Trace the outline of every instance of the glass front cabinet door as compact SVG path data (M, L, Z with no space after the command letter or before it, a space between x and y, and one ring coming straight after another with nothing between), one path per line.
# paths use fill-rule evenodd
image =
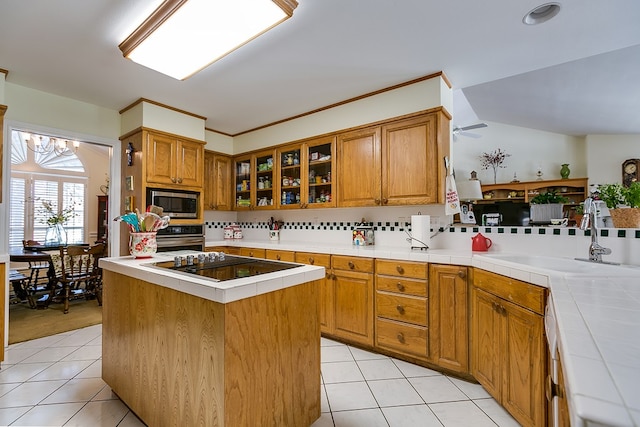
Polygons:
M274 169L274 152L271 150L267 152L257 153L255 156L255 177L256 175L255 205L256 209L273 209L275 205L274 194Z
M235 206L236 210L249 209L252 207L251 189L252 185L252 155L240 158L236 158L234 162L235 170Z
M303 153L301 144L295 145L282 147L277 150L277 156L279 164L280 182L279 201L278 206L281 208L302 208L302 193L301 188L303 176L302 172L302 157Z
M306 144L307 149L306 158L308 161L306 178L307 176L305 200L306 207L334 207L335 203L334 196L335 192L334 179L335 137L318 138ZM357 163L354 158L354 168Z

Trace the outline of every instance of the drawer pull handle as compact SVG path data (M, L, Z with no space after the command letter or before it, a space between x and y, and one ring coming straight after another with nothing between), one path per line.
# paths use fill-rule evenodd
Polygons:
M398 265L396 268L399 274L404 274L404 268L402 266Z
M315 261L313 257L309 257L309 262L312 266L313 265Z
M276 259L278 260L281 260L281 256L279 255L280 254L276 255Z
M402 333L398 333L397 335L397 339L399 342L404 344L405 342L404 334Z
M398 290L402 292L406 291L405 290L405 286L400 282L398 282L397 285Z
M396 307L397 311L401 314L404 314L405 312L405 310L403 306L401 305L397 305Z
M463 270L459 270L457 274L460 278L464 279L466 278L466 274Z
M350 269L354 269L355 268L355 264L351 261L349 261L348 265Z

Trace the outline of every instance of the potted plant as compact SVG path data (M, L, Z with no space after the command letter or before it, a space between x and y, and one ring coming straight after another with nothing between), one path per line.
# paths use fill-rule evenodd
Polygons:
M623 187L620 183L608 184L602 184L598 186L599 199L604 202L609 210L615 228L640 228L640 182L635 181L628 187Z
M559 218L563 218L563 204L568 202L567 198L559 194L554 190L549 190L546 192L540 193L530 200L530 211L531 221L535 223L546 223L551 221L551 219Z

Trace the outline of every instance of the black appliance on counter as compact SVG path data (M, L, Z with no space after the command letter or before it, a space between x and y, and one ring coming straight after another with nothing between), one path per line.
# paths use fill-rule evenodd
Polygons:
M168 269L180 273L198 276L216 281L222 281L254 276L299 267L302 265L253 258L225 255L224 259L216 258L216 260L211 261L208 256L203 260L199 261L197 255L191 255L191 264L187 265L176 265L175 261L156 262L148 265L157 268Z
M477 203L473 205L473 209L477 225L484 225L482 221L484 214L501 214L501 221L499 225L504 226L530 226L530 207L528 203L521 202L499 201L500 202L486 203Z
M200 224L196 225L170 225L167 228L158 230L156 237L158 252L165 252L183 250L204 251L205 245L205 240L204 225Z

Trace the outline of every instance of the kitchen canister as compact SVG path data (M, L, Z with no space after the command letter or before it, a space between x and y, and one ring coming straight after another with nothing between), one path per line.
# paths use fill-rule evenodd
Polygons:
M129 249L131 255L135 258L148 258L153 256L157 251L157 245L156 236L157 232L130 232Z

